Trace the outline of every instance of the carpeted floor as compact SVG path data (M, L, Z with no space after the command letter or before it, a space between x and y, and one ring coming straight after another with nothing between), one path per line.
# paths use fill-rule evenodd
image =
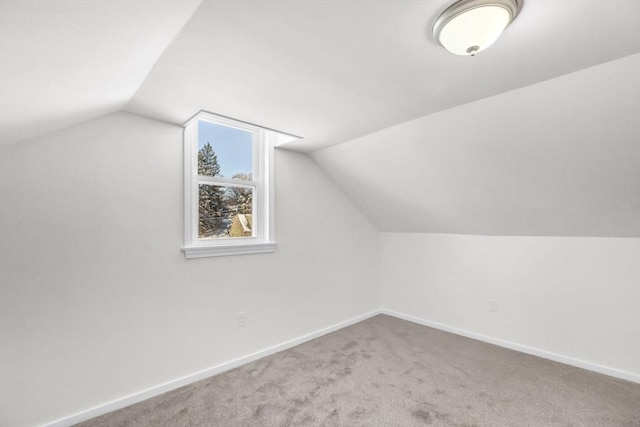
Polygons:
M380 315L304 344L216 376L80 424L84 426L421 426L640 426L640 385L531 356L386 316Z

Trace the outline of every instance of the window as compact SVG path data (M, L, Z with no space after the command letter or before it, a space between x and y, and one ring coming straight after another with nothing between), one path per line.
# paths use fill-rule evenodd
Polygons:
M186 258L199 258L203 257L268 252L275 251L273 204L273 150L276 145L290 141L295 138L269 129L204 112L200 112L185 124L185 244L183 248Z

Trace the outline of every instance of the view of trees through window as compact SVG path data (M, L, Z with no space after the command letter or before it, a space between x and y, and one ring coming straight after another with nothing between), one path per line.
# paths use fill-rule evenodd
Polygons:
M231 237L251 237L253 233L252 222L253 218L252 211L254 187L238 185L225 185L200 182L199 187L199 216L198 235L200 239ZM198 175L211 176L221 176L221 168L216 154L211 144L207 141L198 152ZM230 178L245 181L252 181L252 173L237 172Z

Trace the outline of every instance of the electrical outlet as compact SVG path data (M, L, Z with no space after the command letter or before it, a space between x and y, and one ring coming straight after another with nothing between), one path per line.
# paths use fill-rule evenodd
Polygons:
M246 311L242 311L238 312L238 326L239 328L246 327L247 325L247 321L246 317L247 313Z
M488 310L491 312L497 312L497 302L495 299L491 298L488 301Z

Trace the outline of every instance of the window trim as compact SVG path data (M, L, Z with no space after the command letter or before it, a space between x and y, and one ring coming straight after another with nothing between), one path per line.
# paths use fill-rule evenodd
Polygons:
M201 111L184 124L184 242L183 251L186 259L219 256L274 252L277 246L275 239L274 195L275 191L274 174L274 149L282 140L282 134L259 126L207 112ZM254 133L253 150L253 176L255 188L253 213L256 217L255 228L255 235L251 237L244 237L203 240L197 238L198 211L198 186L200 181L216 182L222 185L229 184L247 185L247 181L233 180L228 178L202 179L197 175L198 125L201 120ZM289 141L294 138L290 136Z

